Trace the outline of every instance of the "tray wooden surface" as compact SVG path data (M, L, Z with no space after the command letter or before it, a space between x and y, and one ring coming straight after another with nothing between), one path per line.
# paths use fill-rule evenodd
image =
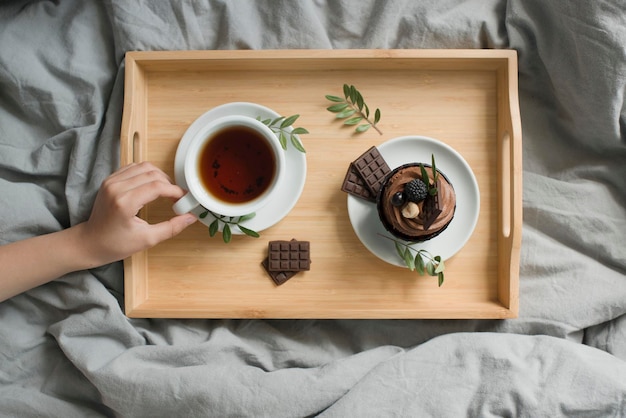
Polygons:
M180 51L130 52L126 54L125 92L121 139L121 164L149 160L174 178L174 158L178 144L187 127L204 112L223 103L243 101L264 105L283 115L301 114L295 126L307 127L311 134L300 136L307 150L307 177L303 193L292 211L280 223L262 232L259 239L236 235L228 245L218 236L210 238L207 227L197 222L177 237L125 259L125 313L130 317L203 318L512 318L518 315L518 284L522 223L522 142L518 99L516 51L506 50L281 50L239 51ZM463 249L446 262L445 283L439 288L436 279L385 263L366 249L354 233L348 217L346 194L339 190L349 163L369 147L409 134L429 136L451 145L470 164L479 184L481 209L475 231ZM261 267L270 240L293 238L311 241L311 271L300 273L282 286L276 286ZM373 129L357 136L326 110L325 94L341 95L344 82L356 85L371 108L381 108L381 136ZM138 215L152 224L173 216L170 200L162 199L147 205Z

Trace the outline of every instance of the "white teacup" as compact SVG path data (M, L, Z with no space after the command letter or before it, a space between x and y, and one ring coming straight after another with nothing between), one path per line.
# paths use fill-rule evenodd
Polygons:
M203 127L190 141L184 160L184 176L189 192L174 204L173 209L176 214L191 212L200 205L216 214L233 217L255 213L271 200L286 174L285 154L276 135L266 125L255 119L247 116L233 115L219 118Z

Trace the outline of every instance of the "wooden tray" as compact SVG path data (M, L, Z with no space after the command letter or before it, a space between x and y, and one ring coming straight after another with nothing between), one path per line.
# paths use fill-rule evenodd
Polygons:
M237 235L226 245L219 235L210 239L207 227L197 222L177 237L125 260L125 310L128 317L211 318L512 318L518 315L518 282L522 224L522 137L518 103L516 51L508 50L267 50L259 51L194 51L130 52L126 54L125 94L121 141L121 164L149 160L173 177L176 147L188 126L205 111L224 103L242 101L260 103L283 115L301 114L296 124L311 131L301 137L307 150L307 178L302 196L288 216L256 239ZM434 137L454 147L472 167L480 188L481 209L476 229L462 250L446 262L446 281L440 289L435 279L383 262L367 250L354 233L347 212L347 196L339 190L349 162L371 146L408 133ZM260 266L270 240L293 238L311 241L312 268L277 288ZM371 108L380 107L382 136L372 129L357 136L326 110L325 94L341 95L344 82L358 87ZM170 200L151 202L139 215L152 224L172 217Z

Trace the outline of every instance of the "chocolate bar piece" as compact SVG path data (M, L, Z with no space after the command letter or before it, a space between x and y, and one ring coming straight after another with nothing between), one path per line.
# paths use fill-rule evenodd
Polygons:
M300 241L293 239L290 241L270 241L268 245L268 255L269 261L268 266L268 270L274 272L296 272L310 269L310 243L307 241Z
M372 202L376 202L376 196L372 194L370 190L365 183L364 179L359 175L353 163L351 163L345 176L344 181L342 185L341 190L347 193L355 196Z
M268 245L268 255L261 263L264 268L276 285L281 285L301 271L310 269L310 243L307 241L300 241L293 239L290 241L270 241Z
M439 202L439 198L438 194L432 195L428 194L423 204L423 219L424 217L423 226L426 232L442 212L440 208ZM440 187L440 182L438 182L436 187Z
M263 267L270 277L275 283L276 285L280 285L284 283L290 279L298 273L297 271L269 271L269 257L266 257L262 262Z
M391 170L382 156L376 147L373 146L360 156L353 162L356 172L361 176L372 195L376 196L382 184L383 179Z

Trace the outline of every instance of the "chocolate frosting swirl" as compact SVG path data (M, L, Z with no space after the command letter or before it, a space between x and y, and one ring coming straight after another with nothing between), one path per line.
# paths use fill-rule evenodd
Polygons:
M453 188L444 174L438 170L438 181L437 185L439 206L441 212L427 230L424 227L424 218L423 203L418 204L422 210L421 215L414 219L405 218L402 214L402 207L396 207L391 204L392 196L399 191L404 191L405 184L416 178L422 179L419 163L410 163L397 168L387 176L378 196L377 204L380 217L386 229L399 238L411 241L423 241L434 237L446 228L453 218L456 206L456 196ZM423 164L431 181L434 173L430 165Z

